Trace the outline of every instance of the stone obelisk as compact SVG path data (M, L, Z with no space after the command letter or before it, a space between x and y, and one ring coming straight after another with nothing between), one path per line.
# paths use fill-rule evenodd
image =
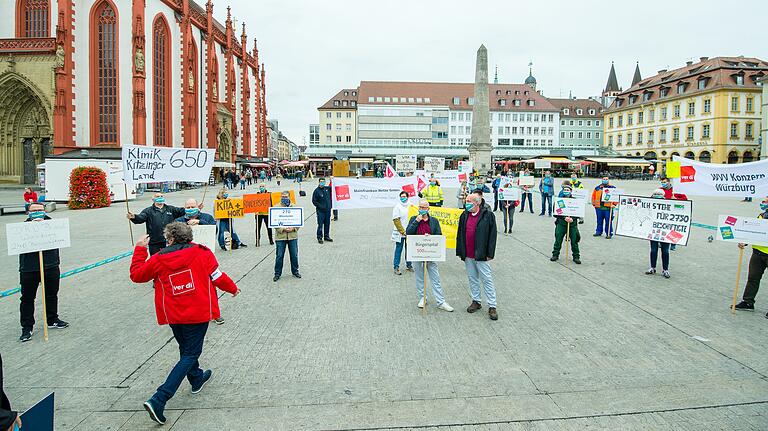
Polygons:
M474 87L474 99L471 138L471 142L469 148L469 155L475 169L481 174L485 174L488 170L492 169L491 152L489 106L488 63L487 51L484 45L481 45L477 51L475 80Z

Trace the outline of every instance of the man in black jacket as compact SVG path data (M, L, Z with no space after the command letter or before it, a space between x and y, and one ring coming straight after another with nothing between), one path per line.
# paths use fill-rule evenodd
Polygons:
M14 422L20 429L22 425L19 415L16 411L12 411L10 403L8 398L4 392L3 386L2 358L0 355L0 430L4 431L13 429Z
M21 290L20 307L20 323L23 330L19 340L25 342L31 339L35 322L34 315L36 294L41 278L38 252L19 254L19 266ZM58 296L60 276L59 259L59 249L43 250L43 264L45 280L45 296L48 327L52 329L62 329L68 327L68 323L59 319L58 312ZM24 222L37 222L51 219L46 213L43 205L37 203L30 206L28 217Z
M332 206L332 202L331 191L329 187L326 187L326 179L321 177L319 180L319 185L314 191L312 197L312 202L316 209L317 221L317 232L316 232L318 243L323 244L324 241L329 242L334 242L330 237L330 222Z
M457 234L456 253L464 262L468 277L470 294L472 301L467 310L470 314L482 309L481 303L480 284L483 285L489 309L489 316L491 320L497 320L496 299L496 293L490 263L495 254L497 231L495 217L492 211L478 194L473 193L467 196L465 203L465 211L460 217Z
M127 217L132 223L137 224L146 223L146 233L150 236L149 249L150 255L154 255L167 245L163 232L166 225L185 215L185 209L172 206L166 205L163 193L156 193L153 198L153 205L145 209L138 215L128 212ZM202 202L198 207L202 210Z

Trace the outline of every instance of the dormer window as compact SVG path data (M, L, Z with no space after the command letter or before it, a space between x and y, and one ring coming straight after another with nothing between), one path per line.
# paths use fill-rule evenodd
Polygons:
M622 104L623 100L621 99L616 99L616 106L617 108L622 106Z
M357 94L357 92L356 91L352 91L352 96L356 96Z
M517 95L521 94L520 93L520 91L519 90L515 90L514 94Z
M581 109L576 109L576 113L577 115L581 115L583 114L583 110Z
M744 75L745 74L742 73L734 75L734 78L736 85L744 85Z
M515 106L519 106L517 107L521 106L521 101L520 99L516 99L513 101L513 105Z
M506 106L506 100L504 99L499 99L498 102L500 106Z
M459 105L460 103L460 98L458 97L454 97L452 100L453 105Z
M709 79L708 77L701 77L697 82L697 88L700 90L702 90L706 88L707 83Z
M527 104L530 108L531 107L535 106L535 101L532 99L528 99Z
M349 104L348 103L345 99L343 102L342 100L342 106L345 107Z
M677 86L677 92L678 94L682 94L686 91L687 83L679 83Z
M473 97L469 97L471 98L467 98L467 104L471 106L473 106L475 101Z
M568 108L564 108L563 111L563 115L569 115L570 110Z
M339 102L338 100L334 100L333 102L333 106L338 107L340 103Z
M590 116L592 116L596 114L596 111L593 109L591 109L588 111Z
M637 96L635 95L630 95L629 98L629 103L631 104L635 104L637 99Z
M349 92L348 91L344 91L344 96L348 96L349 94Z
M496 90L496 95L500 95L501 94L501 90Z
M529 91L525 90L524 93L524 95L529 95Z
M353 107L357 106L356 105L356 101L350 101L350 105Z
M650 100L652 96L653 93L649 91L645 92L644 91L643 97L643 101L646 102Z
M511 90L506 90L506 95L511 95Z
M668 94L669 88L661 88L660 91L660 98L663 98L667 96Z

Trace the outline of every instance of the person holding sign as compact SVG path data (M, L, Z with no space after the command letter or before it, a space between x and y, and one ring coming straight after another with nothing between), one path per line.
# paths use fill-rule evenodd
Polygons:
M457 234L456 255L465 263L469 284L469 291L472 301L467 309L467 313L474 313L482 308L481 301L480 284L483 284L487 302L489 318L494 321L498 319L496 307L496 293L491 271L490 262L494 257L497 237L497 229L494 215L490 207L484 204L483 198L477 192L468 196L465 202L465 212L460 216Z
M662 265L662 274L664 278L670 278L669 268L670 252L670 243L659 241L650 240L650 268L644 273L647 275L654 275L656 272L656 267L659 249L661 249ZM656 189L652 194L651 198L660 199L665 199L665 191L662 189Z
M163 230L165 226L186 214L184 208L175 207L166 204L166 200L163 193L155 193L153 200L153 205L143 210L139 214L127 213L127 218L134 224L146 223L146 233L150 236L149 249L150 255L154 255L166 246Z
M417 307L422 309L426 307L426 302L424 288L425 265L432 285L433 295L440 309L451 313L454 309L445 301L437 266L437 262L427 261L429 262L416 262L415 278L417 293L419 300ZM430 217L429 212L430 205L427 199L422 198L419 202L418 211L418 215L411 217L406 230L406 235L442 235L442 231L438 220L434 217Z
M754 310L754 304L759 288L762 277L768 265L768 246L764 246L752 245L752 255L749 262L748 275L742 301L734 307L738 310ZM765 197L760 204L761 213L756 217L760 219L768 219L768 197ZM747 245L739 242L738 247L743 249ZM765 317L768 318L768 312Z
M195 198L190 198L185 203L184 211L185 211L184 216L177 218L175 221L187 224L191 226L198 225L216 225L215 218L211 215L200 211L199 205Z
M261 235L261 228L262 224L265 225L270 245L274 245L273 234L272 229L269 228L268 219L268 212L260 212L255 214L256 222L257 242L258 242L257 246L260 245ZM259 183L259 193L269 193L264 182Z
M395 243L394 257L393 261L394 271L395 275L402 275L400 268L401 257L403 250L406 246L406 227L408 223L408 193L402 190L399 194L399 203L393 208L392 217L394 228L392 234L392 239ZM411 272L414 270L411 262L406 259L406 270Z
M570 244L574 263L581 264L580 257L580 252L578 244L580 240L580 235L577 222L580 217L562 216L555 215L555 240L551 259L549 260L553 262L558 260L563 241L567 234ZM572 187L570 182L564 182L558 197L570 198L572 195Z
M500 174L496 174L496 176L492 182L492 186L494 195L494 203L493 210L494 212L498 210L499 208L499 189L501 186L501 176Z
M573 189L583 189L584 187L582 182L578 180L578 176L576 172L571 173L571 178L570 182ZM578 220L578 224L582 224L584 223L584 219L582 218Z
M539 184L539 189L541 196L542 201L541 206L541 211L539 216L544 216L546 211L549 217L553 216L552 215L552 200L554 193L554 181L549 170L544 171L544 176L541 180Z
M234 228L233 218L219 218L218 233L218 242L221 249L227 251L225 237L225 232L230 232L231 236L231 246L232 250L248 247L240 241L239 237L235 231ZM217 195L216 199L221 200L228 199L229 195L225 189L221 189Z
M26 342L32 338L35 321L34 315L37 290L41 282L40 259L39 252L19 254L19 267L21 291L20 306L20 321L22 332L19 341ZM42 251L43 264L46 313L48 328L55 329L63 329L70 325L58 317L58 295L60 279L60 262L58 249ZM39 203L32 203L29 208L28 218L24 222L37 222L51 219L45 212L44 204Z
M611 208L615 206L615 204L611 202L603 202L603 189L616 188L609 183L609 178L606 176L602 178L600 185L596 186L592 194L592 203L596 212L597 222L596 231L593 236L597 237L602 236L603 232L605 232L607 240L611 238L613 234L611 211Z
M275 230L276 252L273 282L277 282L281 278L286 247L290 255L291 271L294 277L301 278L299 271L298 248L298 228L290 227L281 228L276 226ZM284 190L281 194L280 207L291 207L290 193Z
M334 242L330 237L330 225L332 209L332 199L330 187L326 187L326 182L325 178L319 178L318 186L314 191L312 197L312 202L316 209L317 223L317 230L316 234L318 243L323 245L324 242Z
M148 259L147 247L151 238L145 236L137 242L130 267L130 279L136 283L145 283L153 279L156 287L154 293L156 316L159 325L169 325L179 346L180 357L165 381L144 405L152 420L160 424L165 424L164 408L168 400L172 398L185 378L190 382L193 395L199 393L212 376L212 370L203 371L199 366L198 360L202 353L205 336L210 321L220 317L217 288L237 297L241 291L230 277L219 269L219 265L212 251L205 246L192 243L193 236L191 228L184 223L172 222L165 227L163 233L168 246Z

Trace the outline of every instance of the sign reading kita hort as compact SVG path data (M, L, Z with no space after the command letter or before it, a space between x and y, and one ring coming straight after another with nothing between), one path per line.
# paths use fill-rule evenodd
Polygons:
M745 197L764 196L768 195L768 159L754 162L735 164L710 164L674 156L674 161L667 164L667 176L673 179L673 183L676 192L691 195Z
M243 198L234 198L230 199L218 199L214 201L214 218L218 219L239 218L244 217L244 209L245 207Z
M208 182L213 165L215 153L214 149L198 149L153 147L124 144L122 148L123 178L125 182L133 184L172 181L196 182L203 183Z
M409 261L425 261L434 262L446 260L446 238L441 235L407 235L406 259Z
M626 195L622 195L619 201L617 226L615 231L617 235L681 245L687 245L691 224L692 202L688 200L668 200Z
M719 218L717 239L728 242L735 242L761 246L768 246L768 219L763 219L729 215L720 215Z

